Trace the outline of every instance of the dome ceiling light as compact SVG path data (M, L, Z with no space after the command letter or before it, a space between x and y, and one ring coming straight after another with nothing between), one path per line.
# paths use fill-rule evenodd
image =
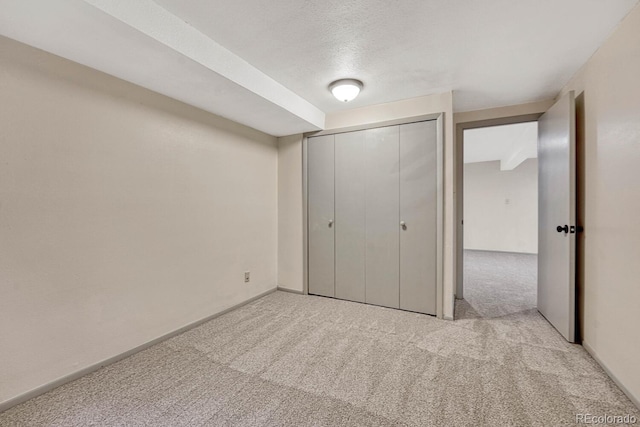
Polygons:
M340 101L344 102L348 102L356 98L362 89L364 84L360 81L355 79L341 79L333 82L329 85L329 89L336 98Z

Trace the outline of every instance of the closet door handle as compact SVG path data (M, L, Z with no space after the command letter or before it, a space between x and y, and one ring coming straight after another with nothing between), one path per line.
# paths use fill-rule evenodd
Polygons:
M406 223L405 221L401 221L400 224L401 228L404 230L408 229L407 228Z
M329 228L331 228L333 224L333 220L331 220L333 219L329 220L328 225Z

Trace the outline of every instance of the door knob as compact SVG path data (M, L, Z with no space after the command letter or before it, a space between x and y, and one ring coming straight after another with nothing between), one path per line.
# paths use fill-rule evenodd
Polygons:
M331 228L333 223L333 220L329 220L328 225L329 228Z
M400 225L404 231L405 229L406 231L407 227L405 221L401 221L400 224Z
M569 226L567 225L563 225L565 226L557 226L556 230L560 233L560 232L569 233Z

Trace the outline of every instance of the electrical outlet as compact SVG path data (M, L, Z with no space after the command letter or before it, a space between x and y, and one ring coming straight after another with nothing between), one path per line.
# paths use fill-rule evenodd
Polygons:
M247 270L244 274L244 281L245 283L249 283L250 281L250 272L248 271Z

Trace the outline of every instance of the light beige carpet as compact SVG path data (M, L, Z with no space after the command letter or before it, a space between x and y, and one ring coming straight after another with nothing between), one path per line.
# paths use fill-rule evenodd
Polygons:
M95 372L0 414L0 426L202 426L482 426L575 425L576 414L633 414L640 419L640 413L580 346L568 344L535 310L535 257L504 254L468 253L466 300L458 302L459 321L441 321L429 316L331 299L277 292L140 353Z

